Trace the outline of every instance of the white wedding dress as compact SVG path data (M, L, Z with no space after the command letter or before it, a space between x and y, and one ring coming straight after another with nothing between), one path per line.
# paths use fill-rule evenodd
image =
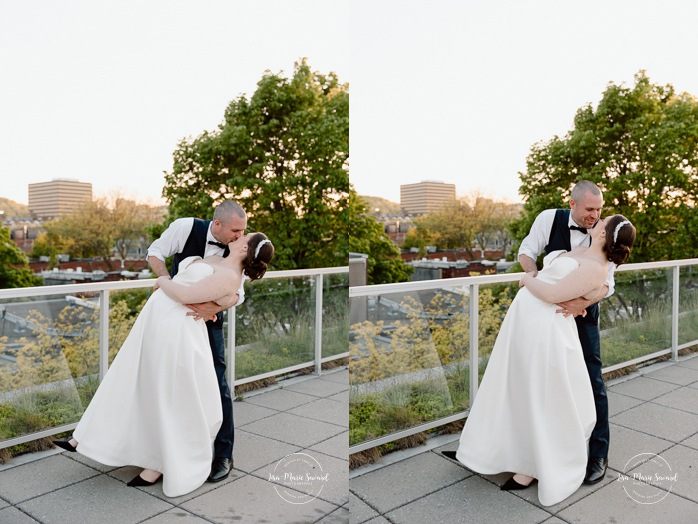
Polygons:
M201 486L209 475L212 461L212 445L222 421L222 410L219 390L205 322L186 315L189 309L169 297L160 288L151 295L72 435L78 442L78 451L89 458L110 466L134 465L162 472L163 492L170 497L183 495ZM192 263L200 257L190 257L183 260L174 281L189 285L211 275L214 269L206 263ZM244 291L241 284L240 298L236 306L244 300Z
M458 460L472 470L484 474L507 472L520 473L538 478L538 496L542 505L549 506L564 500L578 489L584 478L587 462L587 444L596 420L594 399L574 319L555 312L558 306L538 300L527 288L522 288L514 299L504 319L474 403L461 436L457 456ZM558 257L563 251L555 251L544 258L544 267L536 277L550 284L560 280L578 267L578 262L569 257Z

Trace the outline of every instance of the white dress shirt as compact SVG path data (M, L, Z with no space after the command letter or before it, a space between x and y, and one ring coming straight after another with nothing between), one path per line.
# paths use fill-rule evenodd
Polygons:
M166 258L182 251L191 232L194 222L194 218L188 217L177 219L171 223L161 236L150 245L147 251L147 256L153 256L165 262ZM214 245L208 244L208 241L216 241L211 232L211 225L209 225L206 239L207 243L205 249L204 258L214 255L223 255L224 249Z
M539 255L544 252L546 246L549 242L550 235L556 212L556 209L549 209L543 211L536 217L527 237L522 242L519 249L518 256L525 255L536 261ZM570 230L570 244L572 248L582 245L590 245L590 235L577 230ZM609 262L609 268L607 278L605 283L608 287L607 297L613 294L614 290L614 274L616 266L613 262ZM570 214L568 226L577 225Z

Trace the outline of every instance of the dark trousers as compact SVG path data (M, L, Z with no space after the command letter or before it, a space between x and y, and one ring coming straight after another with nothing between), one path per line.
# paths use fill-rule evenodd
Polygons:
M590 379L594 397L596 412L596 424L592 432L589 443L589 457L606 458L608 455L610 439L610 432L608 416L608 401L604 382L602 376L602 366L600 350L600 338L598 322L598 304L594 304L587 311L587 317L578 316L575 318L585 361Z
M222 409L222 424L214 442L214 459L232 458L234 435L233 407L230 387L227 382L226 375L225 347L223 331L223 316L220 312L215 321L206 322L213 358L216 373L221 397Z

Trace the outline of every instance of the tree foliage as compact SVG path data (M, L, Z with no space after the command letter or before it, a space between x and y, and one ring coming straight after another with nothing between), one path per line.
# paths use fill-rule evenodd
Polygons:
M484 250L496 240L506 249L512 243L507 226L520 213L518 205L495 201L475 193L457 199L444 205L439 210L415 219L416 227L411 229L405 243L405 247L423 247L427 243L442 249L464 248L471 259L477 258L474 253L474 249Z
M0 288L13 288L39 286L43 284L43 280L32 272L29 266L29 262L27 257L22 251L11 239L10 230L6 227L0 225Z
M349 196L349 247L352 252L368 255L367 264L367 284L377 284L409 281L412 271L412 267L408 265L402 260L399 249L386 234L383 227L371 214L365 201L354 189L350 187Z
M525 237L536 215L545 208L566 207L571 189L578 180L587 179L597 184L604 193L604 216L619 212L632 220L639 231L630 262L687 258L698 256L698 214L694 213L698 197L698 101L695 96L685 93L677 94L671 85L662 86L651 83L643 70L635 76L635 85L631 87L610 83L597 107L587 105L577 110L573 128L563 137L556 136L548 141L534 144L528 157L526 172L520 173L521 185L520 192L526 199L524 217L513 226L513 233L519 242Z
M237 200L248 211L250 229L265 232L274 242L276 253L272 263L275 269L287 269L346 265L348 256L347 223L349 104L348 85L340 83L335 73L323 74L312 71L306 60L295 64L292 79L268 71L258 83L256 92L248 99L243 95L232 101L226 109L223 121L215 131L206 131L196 138L182 140L175 151L172 173L166 173L163 193L170 206L170 219L186 216L211 218L214 205L225 199Z
M112 269L111 259L114 254L123 261L127 258L127 254L136 242L147 243L149 226L162 221L162 213L157 207L138 203L115 194L109 198L103 197L87 201L72 213L45 223L46 236L38 239L32 254L35 256L46 255L50 256L56 253L67 253L74 258L99 257Z

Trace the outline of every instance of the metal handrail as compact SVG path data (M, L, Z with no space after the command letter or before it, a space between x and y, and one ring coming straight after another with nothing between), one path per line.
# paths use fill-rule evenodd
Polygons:
M315 282L315 316L314 359L309 361L249 377L235 380L235 315L230 313L232 309L228 310L228 333L226 353L228 364L226 372L228 381L233 387L268 378L287 374L301 369L313 367L316 375L322 374L322 364L328 362L349 357L348 351L327 357L322 357L323 279L324 275L349 274L349 266L339 267L274 271L266 272L265 279L312 277ZM99 377L101 382L108 369L109 331L109 292L133 289L152 288L155 282L154 278L147 279L106 282L98 282L19 288L0 289L0 300L7 299L92 292L99 292L99 302L107 307L100 307L99 344ZM70 423L14 438L0 441L0 449L20 444L74 429L78 423Z
M469 287L470 324L470 363L470 397L471 406L477 393L479 376L478 375L479 350L478 331L478 303L479 287L484 284L517 282L524 273L485 275L433 280L349 287L349 298L374 296L392 293L402 293L416 291L452 289L458 287ZM671 347L624 362L603 368L601 373L607 373L615 370L653 360L659 357L670 354L673 361L677 363L679 350L698 344L698 340L678 345L679 289L679 271L681 267L698 265L698 258L691 259L625 264L617 268L616 272L662 269L672 269L672 324ZM461 412L364 442L349 447L349 454L353 454L401 439L421 432L440 427L468 417L469 408Z

